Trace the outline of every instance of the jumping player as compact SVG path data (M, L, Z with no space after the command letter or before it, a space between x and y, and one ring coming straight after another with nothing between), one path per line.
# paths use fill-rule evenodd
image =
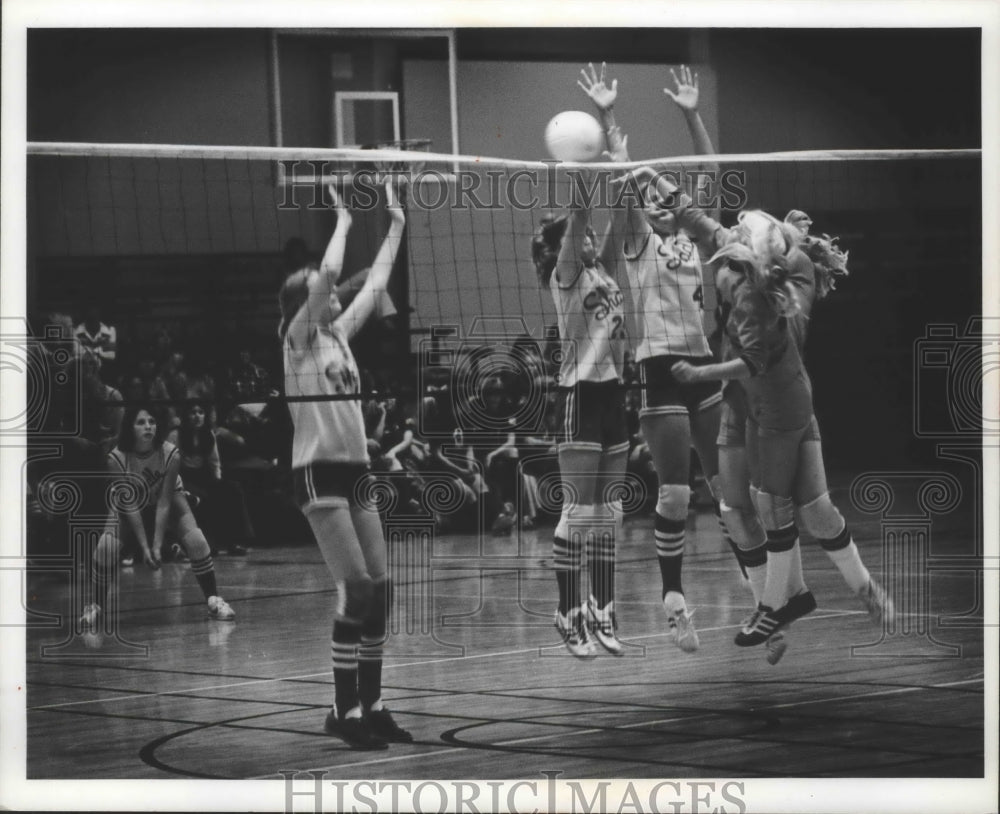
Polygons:
M181 460L178 448L164 439L168 429L165 422L158 422L153 408L142 404L130 406L125 412L117 445L108 456L108 469L114 476L129 475L142 480L147 486L140 493L142 500L133 510L123 510L110 517L94 553L91 573L94 602L85 606L81 619L84 628L94 630L101 615L111 581L115 577L119 555L124 543L141 550L143 562L154 571L161 566L164 540L168 534L178 538L190 561L190 567L206 599L209 617L222 620L235 619L235 612L219 594L210 548L185 499L178 476Z
M332 185L328 188L336 209L337 223L319 269L304 268L288 276L280 292L281 323L279 329L284 351L285 391L288 397L313 396L317 399L289 402L294 428L292 459L295 498L307 519L338 590L331 643L336 702L325 720L325 730L357 749L384 749L388 742L412 742L412 736L398 726L381 700L382 649L392 588L387 573L386 546L377 510L360 500L358 487L368 473L369 461L361 403L357 398L336 400L324 397L359 395L359 371L348 343L375 311L377 299L386 288L402 239L406 216L391 184L385 185L390 224L366 282L345 311L340 304L336 287L342 268L351 215Z
M541 283L550 288L556 307L563 357L559 373L558 412L560 419L558 453L564 502L552 545L560 598L554 621L570 653L584 659L597 654L588 632L612 655L622 655L623 646L616 633L617 620L614 608L614 578L616 539L621 529L622 504L615 491L624 481L629 446L622 379L626 338L622 292L609 270L615 268L614 243L607 234L598 249L588 208L576 202L569 216L543 222L533 242L533 257ZM585 542L590 566L591 592L587 602L581 603L579 579ZM625 148L620 133L615 129L610 140L612 151Z
M654 531L662 584L662 599L670 629L678 646L687 653L698 649L699 641L684 595L681 576L690 493L690 450L693 442L706 478L711 485L719 472L715 442L719 424L721 389L717 382L706 381L690 384L678 381L671 372L672 365L683 358L698 366L712 363L713 357L706 335L704 316L705 282L698 247L665 204L656 185L646 186L642 210L629 201L625 211L626 222L619 236L618 251L624 258L634 310L635 354L643 387L640 423L659 479ZM667 92L684 111L698 152L705 154L715 152L697 112L698 95L697 78L682 68L682 79L677 79L677 92ZM617 80L607 87L604 64L599 75L591 63L582 73L581 87L594 102L608 131L616 125L612 109L617 96Z
M795 516L815 536L877 622L893 613L891 601L865 568L841 516L828 497L817 424L812 411L812 389L801 358L806 322L816 296L828 292L834 271L844 272L846 257L825 238L812 248L815 261L803 250L810 248L799 231L761 212L742 212L739 227L728 231L711 218L685 204L686 196L680 195L677 216L687 229L721 246L717 257L728 262L718 270L718 291L726 312L726 332L734 353L722 363L701 368L679 363L673 368L677 378L693 382L709 379L739 380L746 397L747 445L751 468L760 487L753 496L766 533L766 575L757 610L736 638L737 645L754 645L767 641L779 630L815 608L815 599L805 586L802 570Z

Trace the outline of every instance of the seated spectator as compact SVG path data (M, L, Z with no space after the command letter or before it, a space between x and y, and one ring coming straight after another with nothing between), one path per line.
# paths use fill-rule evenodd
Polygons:
M84 352L96 356L100 361L102 378L106 381L112 381L115 377L117 358L117 332L115 327L102 322L101 307L97 304L91 304L85 312L83 321L74 328L74 336Z
M205 530L210 541L222 551L237 555L245 555L247 545L252 543L254 535L242 489L235 481L223 479L218 446L208 413L202 404L196 403L183 409L181 425L167 438L179 448L181 456L180 476L196 518Z
M100 447L102 458L106 458L117 442L120 430L124 409L121 405L122 395L118 390L104 383L100 376L101 362L97 355L88 354L80 358L82 407L81 428L83 437Z

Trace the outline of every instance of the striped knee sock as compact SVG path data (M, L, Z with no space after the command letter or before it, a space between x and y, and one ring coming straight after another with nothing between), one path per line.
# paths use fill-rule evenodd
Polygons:
M218 591L214 569L214 563L210 553L204 557L190 562L190 567L206 599L212 596L218 595Z
M360 625L351 622L335 621L332 634L331 651L335 689L335 704L338 716L342 718L349 716L354 717L360 715L358 679L358 652L362 634Z
M682 564L685 541L686 520L671 520L664 517L657 512L655 516L654 533L658 561L661 573L662 589L662 595L666 596L669 591L675 591L683 594L681 579Z

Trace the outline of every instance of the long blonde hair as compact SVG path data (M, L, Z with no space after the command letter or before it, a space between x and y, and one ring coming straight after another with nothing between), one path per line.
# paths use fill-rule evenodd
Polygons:
M801 308L794 288L787 279L789 270L788 253L799 244L800 235L793 227L760 210L745 210L739 213L739 224L732 230L733 240L716 252L710 261L725 260L741 269L753 287L763 294L780 316L790 316Z

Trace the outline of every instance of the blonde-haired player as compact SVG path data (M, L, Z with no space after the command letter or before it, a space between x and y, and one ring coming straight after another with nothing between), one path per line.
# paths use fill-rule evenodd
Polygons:
M338 587L338 603L335 611L331 644L336 702L326 719L325 730L357 749L384 749L388 741L411 742L413 737L397 725L381 700L382 651L391 586L387 574L386 547L377 510L360 500L359 486L368 473L369 459L361 406L359 373L349 342L375 311L378 297L385 291L402 239L406 218L393 186L387 183L385 195L391 223L363 287L345 310L337 297L337 284L342 268L351 215L332 185L328 188L336 209L337 223L319 269L306 268L290 274L278 295L282 317L279 332L284 352L285 390L288 397L315 396L315 400L291 401L289 407L294 427L292 462L295 497L311 526L324 559Z

